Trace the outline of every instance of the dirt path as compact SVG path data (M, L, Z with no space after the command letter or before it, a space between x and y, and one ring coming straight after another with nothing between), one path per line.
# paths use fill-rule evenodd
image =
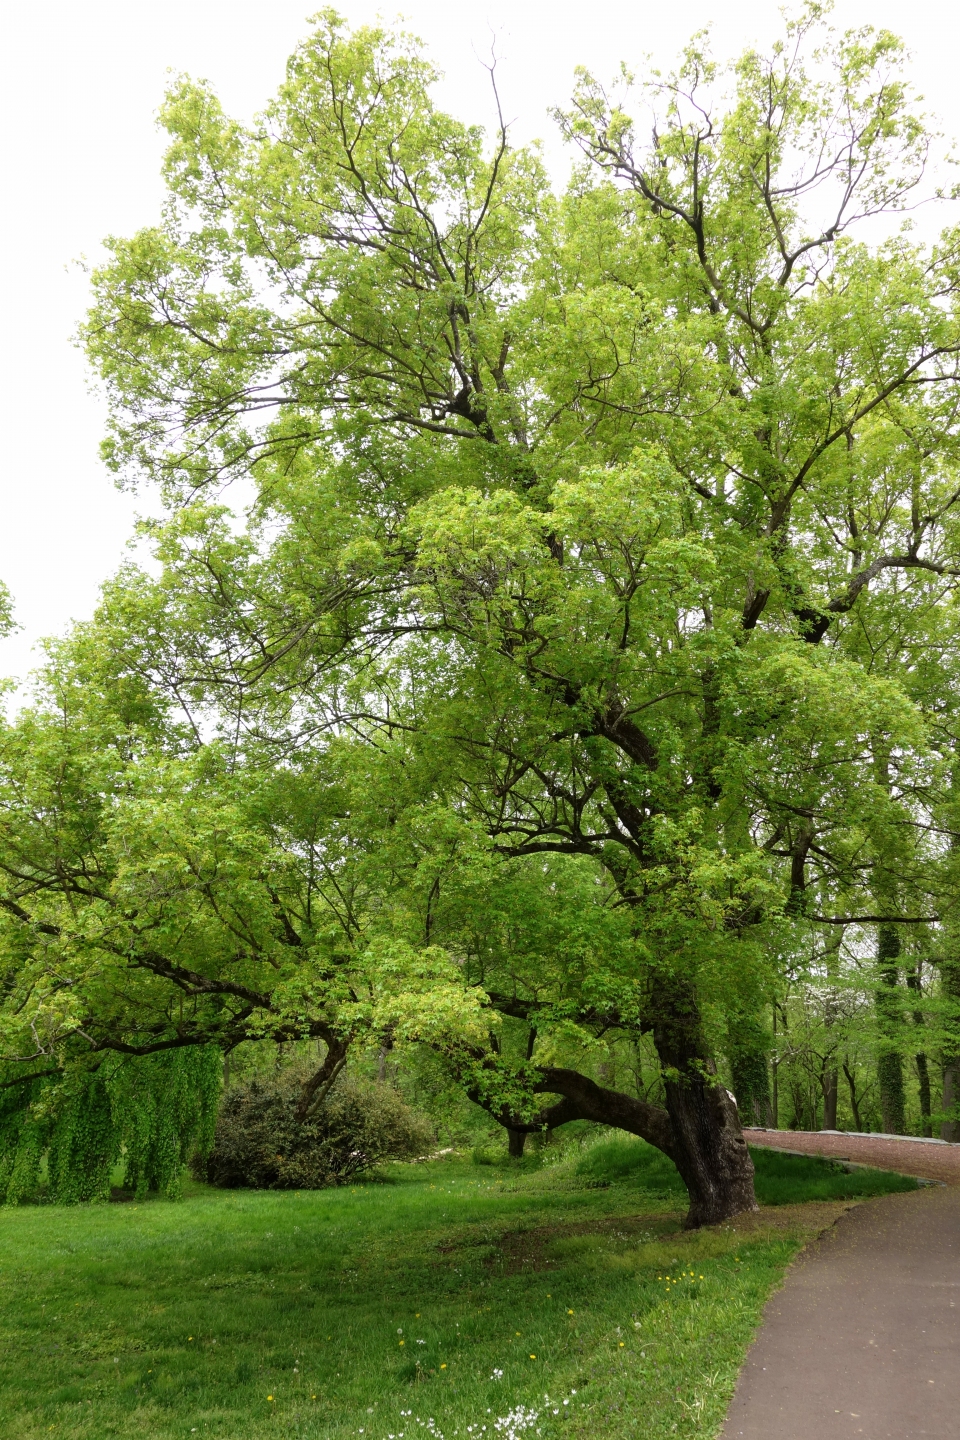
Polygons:
M960 1185L960 1145L880 1136L858 1136L845 1133L744 1129L748 1144L842 1159L952 1184ZM960 1419L956 1433L960 1437Z
M723 1440L915 1440L956 1440L960 1433L960 1189L939 1186L869 1201L846 1212L790 1269L783 1288L768 1301L762 1327L747 1357L723 1433Z

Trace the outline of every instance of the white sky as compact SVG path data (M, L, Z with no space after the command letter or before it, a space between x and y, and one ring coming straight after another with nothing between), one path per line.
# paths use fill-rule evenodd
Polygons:
M265 103L281 80L285 58L309 28L310 0L124 0L7 0L0 28L0 107L7 220L0 231L4 323L0 348L0 518L0 574L14 593L20 632L0 645L0 673L22 678L37 660L34 642L92 613L99 585L122 560L135 513L150 501L119 494L98 460L103 415L70 338L85 308L85 279L70 261L97 258L104 234L127 234L156 219L162 194L158 174L162 141L153 120L171 69L211 80L228 112L247 119ZM466 0L408 0L395 3L341 0L338 8L356 24L400 11L446 73L442 103L473 121L489 116L489 81L480 63L496 36L500 94L518 139L551 135L547 106L566 101L576 63L608 76L623 58L638 70L645 55L666 66L692 31L712 22L718 57L767 40L780 26L777 0L633 0ZM960 43L960 8L931 0L838 0L833 19L841 27L871 23L901 33L914 53L914 81L949 134L960 138L960 88L955 75Z

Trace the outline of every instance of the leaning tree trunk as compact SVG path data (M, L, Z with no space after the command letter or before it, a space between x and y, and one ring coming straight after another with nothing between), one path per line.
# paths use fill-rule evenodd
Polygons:
M497 1103L495 1090L475 1082L466 1089L470 1099L484 1107L510 1134L512 1154L515 1134L542 1133L575 1120L587 1120L633 1133L661 1150L674 1162L686 1186L690 1202L684 1228L721 1223L742 1212L757 1209L753 1165L745 1141L735 1100L717 1078L716 1068L705 1047L697 1004L693 991L672 981L669 989L660 986L653 1033L665 1084L667 1108L604 1086L577 1071L546 1065L536 1067L539 1077L529 1086L534 1094L561 1096L560 1100L531 1117Z

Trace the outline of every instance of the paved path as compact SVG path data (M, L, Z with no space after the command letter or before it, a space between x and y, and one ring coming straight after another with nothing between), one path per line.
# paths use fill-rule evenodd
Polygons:
M761 1330L748 1354L723 1433L723 1440L937 1440L957 1440L960 1435L960 1188L937 1187L871 1200L848 1211L806 1251L790 1269L783 1287L768 1301Z
M960 1144L949 1144L876 1136L857 1136L845 1133L745 1129L745 1136L749 1144L845 1159L883 1169L890 1169L951 1184L960 1184ZM960 1438L960 1418L956 1435Z

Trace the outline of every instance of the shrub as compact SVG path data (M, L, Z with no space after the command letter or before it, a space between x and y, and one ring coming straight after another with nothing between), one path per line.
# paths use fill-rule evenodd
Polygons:
M198 1159L194 1173L215 1185L226 1188L287 1189L313 1189L342 1184L385 1159L413 1158L427 1151L435 1141L430 1123L411 1109L394 1089L382 1083L363 1083L342 1076L315 1115L301 1122L296 1113L306 1073L297 1067L270 1076L260 1076L230 1090L221 1103L213 1146L207 1159Z

